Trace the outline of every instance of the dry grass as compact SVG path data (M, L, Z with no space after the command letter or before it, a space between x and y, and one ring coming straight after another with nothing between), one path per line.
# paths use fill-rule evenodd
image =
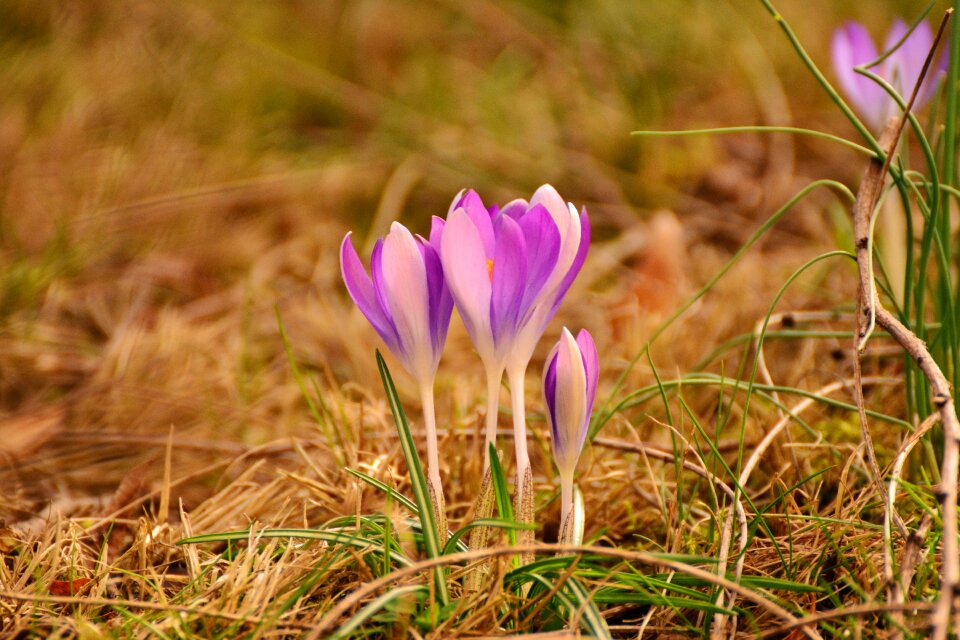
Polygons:
M813 177L854 178L861 170L847 151L777 135L642 141L628 137L630 129L790 122L843 130L759 9L715 3L527 3L504 1L221 3L8 2L0 5L0 82L0 387L0 626L5 637L308 637L342 595L375 578L372 551L257 537L269 527L318 527L334 518L384 511L386 499L341 470L359 468L409 495L408 477L374 363L375 336L343 293L337 262L338 242L349 228L368 241L396 216L419 228L465 185L495 201L523 195L545 181L590 210L597 237L586 267L551 328L588 326L601 350L601 399L659 323L715 273L766 217ZM855 414L814 403L801 414L812 433L793 425L761 459L745 490L770 527L751 541L742 573L822 586L823 593L777 594L807 614L884 599L882 510L868 480ZM716 557L730 501L701 473L675 467L675 453L732 488L694 419L732 465L737 453L744 396L716 386L684 385L667 412L658 395L615 414L581 461L580 476L588 510L586 538L621 549ZM663 380L678 379L726 339L753 331L791 271L844 238L833 197L821 191L803 202L654 344L653 359ZM438 413L451 526L469 522L481 472L482 371L456 318L438 378ZM764 353L771 381L811 391L852 376L849 338L770 338ZM537 628L538 616L521 617L514 594L499 589L491 595L459 594L458 613L435 630L400 608L393 635L498 637ZM856 271L828 261L792 286L777 311L851 310ZM616 637L707 633L703 616L666 607L618 605L604 608ZM540 352L528 380L540 541L554 541L559 517L537 384ZM868 407L902 418L899 359L877 339L863 375L886 377L868 388ZM299 364L318 379L324 424L313 421L284 352L274 312L279 310ZM824 1L793 19L821 62L835 9ZM818 626L823 635L894 633L886 616L873 611ZM782 414L755 398L743 423L747 456ZM176 546L183 536L249 527L249 544ZM742 636L776 629L782 621L743 599ZM889 463L905 433L898 425L874 422L880 461ZM934 558L922 557L909 599L924 599L937 584ZM747 342L708 362L707 371L736 378ZM840 314L832 321L783 321L780 329L850 330L853 322ZM619 395L655 383L644 360L627 375ZM417 428L417 396L398 373L401 396ZM901 503L905 520L920 518L919 501ZM853 392L842 385L832 396L849 404ZM392 585L425 583L423 571ZM803 399L780 393L789 408Z

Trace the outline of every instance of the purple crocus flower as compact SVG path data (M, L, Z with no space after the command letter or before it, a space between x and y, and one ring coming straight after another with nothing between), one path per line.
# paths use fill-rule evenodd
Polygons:
M547 410L546 415L551 429L554 458L559 472L561 485L562 525L560 529L569 535L569 520L573 505L573 486L575 469L588 432L590 417L596 393L599 371L598 355L592 336L585 330L581 330L575 339L567 328L563 328L560 339L546 360L543 376L543 386ZM561 535L561 542L566 542Z
M502 207L486 207L475 191L460 192L451 204L440 248L440 258L454 300L487 371L488 404L487 419L487 444L495 441L497 399L501 379L506 368L515 400L519 397L521 412L514 407L514 427L523 422L522 402L523 376L537 343L583 264L590 240L590 224L585 210L580 213L563 199L551 185L542 185L529 200L515 200ZM518 472L522 474L527 467L526 434L524 426L517 435Z
M434 379L446 336L454 303L445 280L439 254L444 225L443 220L434 217L429 240L415 236L401 224L393 222L388 235L375 243L371 258L371 275L367 274L348 234L342 242L340 255L342 276L351 297L390 350L414 378L420 391L427 437L428 473L441 519L443 496L439 473L433 390Z
M419 383L433 380L444 344L452 310L452 298L446 285L439 256L439 250L444 224L440 218L434 218L429 240L415 237L402 225L394 221L387 236L376 241L371 258L371 276L367 274L348 234L341 244L341 271L349 294L389 349Z
M488 464L489 445L495 443L500 383L505 369L510 383L517 473L515 511L522 522L531 522L533 515L533 488L526 437L524 385L526 369L536 345L583 264L589 246L590 228L587 214L564 201L551 185L542 185L529 201L516 199L502 207L486 207L474 191L460 192L449 209L440 252L445 276L460 314L484 364L487 376L487 410L484 458ZM521 531L517 540L522 543L532 536L532 531Z
M895 101L873 80L855 71L854 67L864 65L880 57L874 42L864 26L856 22L849 21L834 32L831 47L834 70L844 92L870 126L876 130L882 128L887 119L899 112ZM869 70L889 82L906 102L913 91L933 42L933 34L927 22L921 22L899 47L880 63ZM944 68L946 58L942 57L932 67L919 92L914 107L919 108L933 95ZM897 19L892 26L884 44L885 51L893 48L909 31L908 25L901 19Z

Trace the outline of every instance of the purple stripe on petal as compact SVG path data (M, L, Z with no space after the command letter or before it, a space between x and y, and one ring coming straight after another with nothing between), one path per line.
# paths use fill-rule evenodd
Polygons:
M543 381L544 393L547 410L546 414L552 431L552 440L555 449L559 440L557 430L557 425L555 417L556 411L556 372L557 356L559 345L555 345L545 361L546 363L544 370Z
M343 279L349 294L357 306L383 340L389 350L399 356L399 342L392 321L382 305L371 278L365 271L348 233L342 242L340 255L341 269Z
M432 343L435 355L439 356L444 344L452 309L452 299L447 288L439 255L432 245L422 242L421 244L429 294L430 328Z
M512 336L516 330L517 320L527 278L528 259L526 246L520 226L510 217L499 217L495 226L496 240L496 253L491 266L491 295L490 314L491 326L495 342L499 344L504 335Z
M580 231L580 243L575 257L568 271L561 282L556 294L551 311L548 316L547 321L553 316L573 282L577 276L585 261L589 248L591 236L591 228L589 218L585 207L584 206L579 217Z
M383 249L383 238L378 238L374 245L371 254L371 275L374 288L376 295L382 309L383 308L389 317L389 305L385 293L383 285L382 253ZM391 327L396 331L391 317Z
M527 282L520 306L521 312L525 314L527 309L535 302L553 271L558 259L561 242L560 234L553 219L543 206L536 205L517 221L523 233L529 259Z
M586 438L588 430L599 378L599 359L595 344L589 332L585 329L581 329L577 336L576 341L580 350L583 361L586 379L586 411L585 420L578 439L578 448L582 448Z

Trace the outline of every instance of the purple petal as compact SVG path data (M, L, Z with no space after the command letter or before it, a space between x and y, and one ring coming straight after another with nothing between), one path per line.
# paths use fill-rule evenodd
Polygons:
M438 255L440 251L442 234L445 224L445 220L437 216L433 216L431 220L431 228L429 236L429 243L437 251Z
M348 233L341 244L340 259L342 276L348 292L357 306L383 340L389 350L399 356L399 346L396 330L389 315L382 306L370 276L365 271Z
M559 228L561 224L560 218L566 216L567 208L567 204L552 185L544 184L535 191L530 201L530 208L540 203L544 206L557 223ZM562 234L565 229L561 226L560 230Z
M492 336L489 325L491 286L486 256L480 234L470 218L463 208L458 208L451 213L443 230L440 255L445 277L451 293L466 327L478 349L485 340L492 348Z
M556 411L556 373L557 355L560 344L556 344L552 349L545 362L543 377L543 381L544 395L547 408L546 415L552 431L552 440L555 450L559 441L557 430L555 415Z
M492 260L495 252L495 239L491 214L485 206L477 193L473 190L468 190L460 199L457 209L464 210L478 231L486 257Z
M418 243L407 229L395 221L383 242L382 261L383 293L395 325L400 342L407 357L406 364L415 377L420 378L433 373L436 361L430 329L430 299L424 258Z
M548 319L553 316L576 277L585 261L589 248L591 236L591 228L589 218L586 210L584 206L579 217L580 231L580 243L576 255L570 268L565 275L557 291Z
M503 206L500 212L501 215L508 216L518 221L528 210L529 206L526 200L520 199L516 199Z
M421 247L426 273L429 296L430 324L429 323L433 349L437 355L442 351L450 320L453 301L445 282L441 261L439 255L432 244L421 242Z
M599 375L599 359L595 344L589 332L585 329L581 329L577 336L576 341L580 350L583 361L586 379L586 412L584 424L579 435L578 447L582 448L589 428L589 424L597 388Z
M887 59L887 69L885 75L899 92L905 101L909 100L933 43L933 36L930 26L925 21L918 24L915 29ZM910 27L901 19L897 19L892 26L885 43L885 50L892 49L907 33ZM938 78L935 68L931 68L920 92L915 106L918 108L929 99L935 90Z
M865 28L858 23L850 21L834 32L831 45L831 51L834 71L844 92L872 127L881 127L884 113L888 107L890 99L878 85L868 78L854 71L854 67L868 63L878 57L874 42Z
M561 239L556 223L544 207L538 205L533 207L524 215L518 221L524 236L529 262L527 281L520 307L523 312L532 305L548 280L556 265L559 254Z
M495 341L499 343L503 337L514 334L527 279L528 258L524 235L519 225L510 217L501 216L497 220L495 229L496 235L496 252L491 268L492 287L490 309L490 321Z

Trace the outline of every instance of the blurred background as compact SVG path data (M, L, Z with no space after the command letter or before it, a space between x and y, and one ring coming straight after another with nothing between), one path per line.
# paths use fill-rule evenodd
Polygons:
M363 404L384 409L372 355L377 337L352 307L340 282L336 248L351 228L363 255L394 218L422 233L461 188L476 188L488 203L528 196L545 181L591 213L596 239L586 269L543 344L553 340L561 323L589 327L600 343L606 390L655 325L711 276L768 216L811 179L829 176L855 185L864 161L847 149L817 139L757 134L640 139L629 132L754 124L791 125L855 136L758 1L736 0L615 1L390 0L240 2L221 0L154 2L0 0L0 487L0 518L16 522L108 505L124 479L156 484L168 435L174 429L176 491L190 508L222 486L225 457L236 474L258 455L284 462L291 434L323 442L324 432L311 420L280 340L276 311L282 316L296 360L315 376L333 423L352 433L352 455L363 460L391 445L366 441ZM798 206L724 283L658 346L658 364L674 373L696 362L724 339L753 327L788 274L818 251L846 242L845 213L831 194L817 192ZM829 76L829 37L845 18L861 19L879 39L894 16L915 17L919 2L778 2L810 54ZM439 380L441 416L467 430L479 429L479 365L456 318ZM790 292L786 305L829 308L853 300L853 272L830 267ZM331 470L335 457L317 445L317 468ZM638 369L627 382L637 385L651 375Z

